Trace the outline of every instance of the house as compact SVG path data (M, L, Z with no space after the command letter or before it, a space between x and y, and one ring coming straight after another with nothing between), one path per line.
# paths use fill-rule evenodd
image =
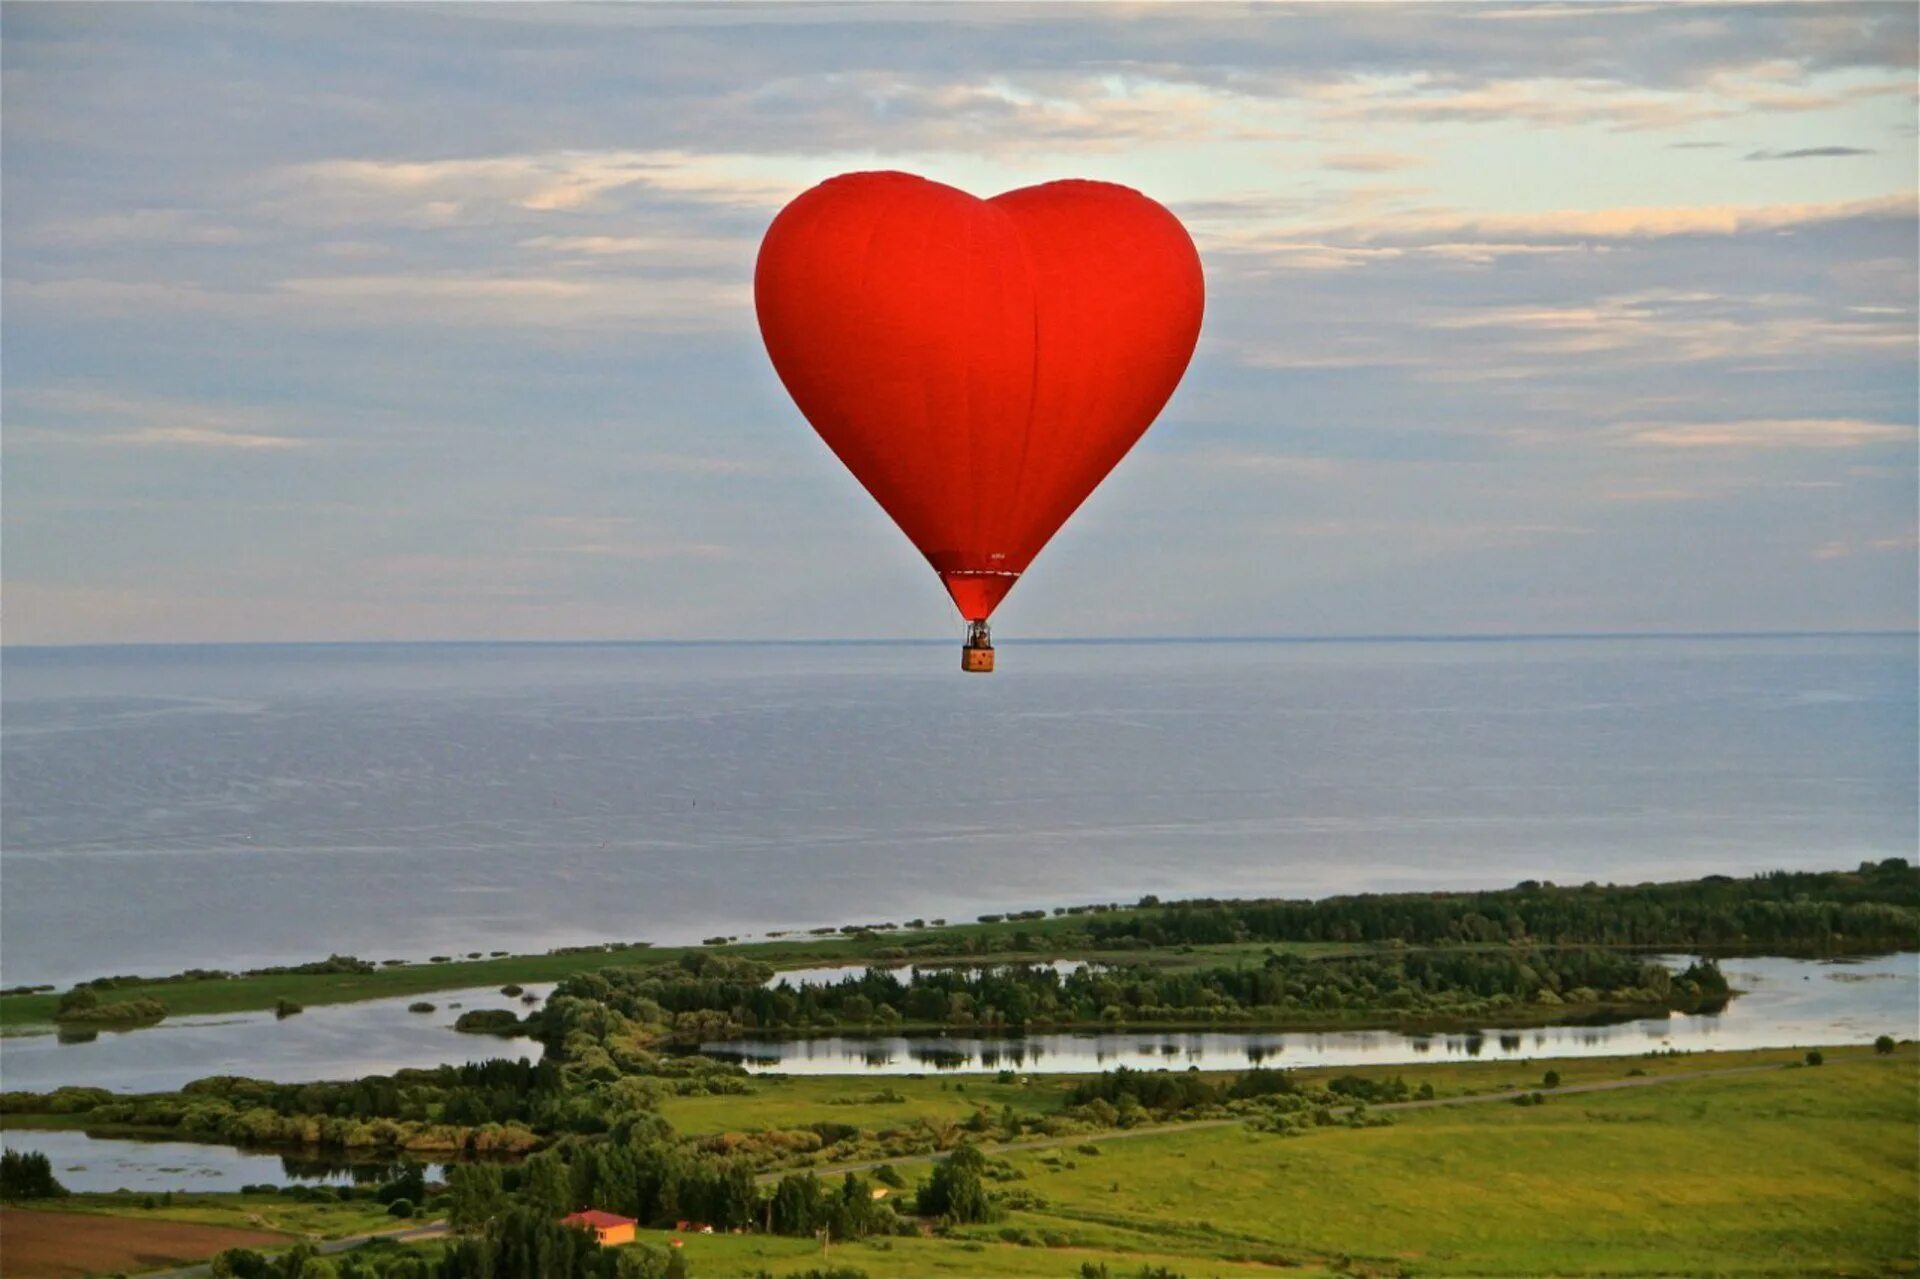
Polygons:
M595 1209L570 1214L560 1219L563 1226L588 1229L593 1232L599 1244L603 1246L616 1246L635 1242L637 1220Z

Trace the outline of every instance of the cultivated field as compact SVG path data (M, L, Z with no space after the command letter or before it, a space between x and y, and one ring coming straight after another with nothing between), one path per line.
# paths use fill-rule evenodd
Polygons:
M26 1210L0 1207L0 1271L9 1279L55 1279L121 1272L132 1272L205 1259L226 1248L275 1246L289 1242L285 1236L256 1230L235 1229L174 1221Z

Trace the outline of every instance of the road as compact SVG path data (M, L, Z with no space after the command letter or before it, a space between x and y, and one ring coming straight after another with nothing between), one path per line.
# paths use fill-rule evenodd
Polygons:
M447 1233L447 1226L443 1221L420 1226L408 1227L323 1241L311 1241L316 1250L323 1255L342 1252L377 1239L385 1239L404 1243L441 1237ZM210 1266L205 1262L160 1272L143 1272L140 1279L206 1279L210 1274Z

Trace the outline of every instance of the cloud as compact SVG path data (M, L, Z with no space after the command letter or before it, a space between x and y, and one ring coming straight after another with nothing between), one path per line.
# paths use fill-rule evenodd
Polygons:
M238 432L206 427L175 426L171 427L150 427L96 437L102 443L149 447L176 447L253 450L275 450L307 447L312 442L292 437Z
M1644 423L1621 427L1627 444L1677 449L1757 449L1762 450L1804 448L1824 449L1849 448L1914 439L1914 426L1850 419L1797 418L1688 423Z
M1723 236L1800 228L1861 219L1912 220L1920 206L1913 195L1896 195L1838 202L1755 205L1689 205L1556 210L1537 213L1461 215L1440 213L1386 218L1341 229L1362 242L1512 240L1522 242L1580 240L1640 240L1687 236Z
M5 439L12 444L269 451L310 448L316 441L277 429L276 415L258 408L150 395L128 395L92 387L54 386L10 394L10 411L22 403L63 423L57 426L10 427ZM118 429L96 430L102 419L118 424Z
M1319 160L1322 167L1335 170L1351 172L1390 172L1420 167L1428 162L1425 157L1391 152L1354 151L1337 153L1324 156Z
M1855 147L1834 145L1786 150L1755 150L1742 158L1748 161L1760 161L1871 156L1879 153L1874 150Z

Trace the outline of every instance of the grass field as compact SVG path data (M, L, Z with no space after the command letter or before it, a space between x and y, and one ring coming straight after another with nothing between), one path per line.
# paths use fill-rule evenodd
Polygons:
M75 1195L59 1201L60 1212L71 1214L102 1214L124 1219L178 1222L238 1229L256 1229L315 1239L332 1239L384 1231L406 1225L387 1215L384 1205L368 1201L308 1203L278 1195L212 1194L174 1194L172 1203L149 1208L144 1205L152 1196L136 1193Z
M1066 1093L1083 1077L1070 1075L1015 1075L1014 1082L1000 1083L995 1075L925 1075L870 1077L756 1076L747 1095L669 1097L661 1110L677 1130L691 1134L796 1127L823 1119L871 1128L900 1127L921 1120L958 1122L983 1105L996 1115L1008 1104L1020 1115L1041 1115L1060 1110ZM1380 1079L1401 1076L1412 1086L1431 1082L1438 1098L1540 1087L1545 1069L1555 1069L1565 1085L1621 1078L1634 1069L1650 1076L1701 1069L1703 1062L1715 1067L1797 1062L1804 1054L1795 1048L1710 1054L1683 1054L1553 1060L1451 1061L1432 1064L1300 1069L1293 1073L1304 1082L1348 1074ZM1231 1079L1233 1072L1201 1072L1205 1079Z
M994 1153L1020 1175L995 1187L1037 1195L1036 1205L949 1236L835 1243L827 1260L884 1279L948 1276L1073 1278L1083 1261L1103 1261L1122 1279L1149 1263L1185 1276L1727 1276L1920 1274L1920 1055L1910 1043L1889 1056L1864 1048L1826 1050L1827 1065L1806 1068L1795 1051L1519 1062L1463 1062L1354 1072L1402 1075L1462 1104L1395 1111L1391 1127L1316 1129L1296 1138L1256 1133L1235 1124L1066 1139L1053 1148ZM668 1113L684 1132L790 1125L826 1118L865 1124L962 1117L975 1105L1051 1111L1068 1081L1044 1076L1004 1083L975 1076L965 1080L759 1079L751 1096L674 1099ZM250 1226L332 1237L391 1227L373 1205L305 1205L262 1196L178 1196L172 1209L140 1210L136 1197L80 1196L72 1205L154 1225ZM822 1264L816 1241L748 1235L687 1238L685 1252L697 1279L793 1274ZM1489 1095L1537 1085L1548 1066L1563 1080L1542 1105L1521 1107ZM928 1163L895 1160L909 1178L926 1176ZM1601 1083L1631 1083L1611 1092L1566 1091ZM889 1087L901 1102L860 1100ZM644 1230L641 1240L661 1245L668 1235Z
M1542 1107L1490 1102L1398 1112L1391 1128L1327 1128L1289 1139L1230 1126L1090 1141L1003 1156L1023 1176L1002 1186L1038 1194L1046 1206L964 1230L965 1238L848 1243L831 1256L881 1279L922 1275L1071 1276L1084 1259L1106 1260L1118 1277L1158 1263L1190 1277L1256 1274L1505 1276L1588 1275L1884 1275L1920 1273L1920 1161L1916 1157L1916 1055L1910 1046L1891 1056L1837 1049L1820 1068L1795 1067L1796 1053L1747 1053L1641 1060L1649 1076L1774 1063L1778 1069L1594 1093L1552 1095ZM687 1253L702 1279L765 1269L777 1275L821 1264L818 1248L801 1241L749 1238L690 1240ZM1506 1063L1413 1068L1404 1073L1457 1095L1491 1090L1517 1072ZM1622 1075L1627 1061L1553 1062L1567 1086Z

